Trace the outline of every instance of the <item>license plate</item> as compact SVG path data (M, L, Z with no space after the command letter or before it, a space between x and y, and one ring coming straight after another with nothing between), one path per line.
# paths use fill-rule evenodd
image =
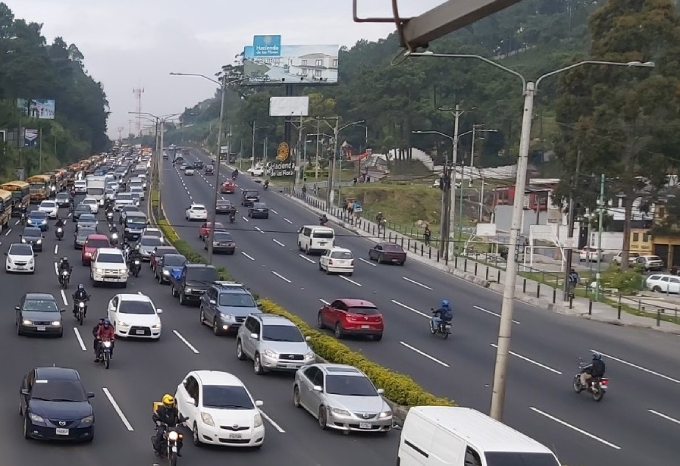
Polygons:
M322 246L328 244L325 242L320 242L319 244Z
M361 328L364 329L368 329L371 327L368 325L362 325Z
M56 435L64 436L68 436L69 434L69 429L60 428L56 428Z
M138 335L143 335L145 333L144 330L136 330L135 334L136 333Z
M371 427L371 425L372 424L363 422L359 424L360 429L370 429Z
M21 270L25 269L25 266L16 266L17 268L17 270Z
M231 433L233 434L229 434L229 438L232 439L240 439L242 438L242 434L241 434Z
M37 331L45 331L46 329L46 327L44 326L38 326L37 329Z

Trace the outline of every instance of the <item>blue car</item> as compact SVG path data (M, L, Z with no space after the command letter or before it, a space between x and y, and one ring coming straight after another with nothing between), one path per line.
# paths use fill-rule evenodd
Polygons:
M27 222L27 226L40 228L42 232L47 231L49 227L47 213L38 211L31 211L28 215Z
M55 367L39 367L32 370L24 377L20 391L20 413L23 418L23 434L25 439L65 440L91 442L94 437L94 428L95 418L93 408L89 400L94 397L94 393L85 391L80 375L75 369Z

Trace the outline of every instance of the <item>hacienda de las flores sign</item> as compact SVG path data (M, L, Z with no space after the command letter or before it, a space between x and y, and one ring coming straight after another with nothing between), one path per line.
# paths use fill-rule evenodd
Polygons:
M283 142L278 145L277 152L276 161L270 164L269 171L271 177L280 177L295 176L295 162L290 160L290 150L289 145L285 142Z

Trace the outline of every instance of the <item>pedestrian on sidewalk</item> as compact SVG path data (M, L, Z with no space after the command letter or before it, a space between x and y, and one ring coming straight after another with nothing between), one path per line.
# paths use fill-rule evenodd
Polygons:
M382 212L378 212L376 216L376 221L378 229L378 235L380 235L381 229L381 227L384 231L384 227L386 222L384 216Z
M424 235L424 239L425 245L429 247L430 245L431 236L431 232L428 225L425 226Z
M573 298L574 296L575 289L580 280L580 278L578 274L575 270L574 268L571 268L568 278L569 282L569 289L568 293L570 298Z
M306 201L306 197L307 189L306 185L303 185L301 190L302 190L303 197Z

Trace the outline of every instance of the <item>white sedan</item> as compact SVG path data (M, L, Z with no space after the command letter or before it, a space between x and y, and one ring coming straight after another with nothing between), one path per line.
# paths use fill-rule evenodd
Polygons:
M247 170L247 173L254 177L261 177L264 175L265 169L261 166L254 166L256 167L252 167Z
M200 204L193 204L187 208L185 212L185 218L190 221L195 220L200 220L207 221L208 214L207 210L204 205Z
M178 386L175 396L179 412L188 419L186 424L192 432L195 444L205 444L235 447L262 447L265 435L265 429L259 408L264 403L254 400L240 379L227 372L205 370L191 371Z
M319 270L324 271L328 274L334 273L345 274L352 276L354 269L354 259L351 251L347 249L338 247L334 247L325 251L319 260Z
M17 272L24 273L28 273L32 274L35 273L35 255L31 245L25 244L15 244L10 245L8 252L6 254L6 272L9 273Z
M147 296L139 294L118 294L109 301L108 308L108 317L114 327L116 335L122 337L130 337L159 340L161 334L161 320L159 316L163 311L156 308L151 299Z
M47 214L49 218L56 218L58 215L59 207L55 201L44 200L46 201L42 201L38 208L38 211L43 212Z
M191 166L187 166L184 170L185 177L186 176L193 176L195 172L194 168Z
M96 215L98 213L99 209L99 202L98 200L94 198L86 197L81 203L85 205L90 208L91 212L92 213Z

